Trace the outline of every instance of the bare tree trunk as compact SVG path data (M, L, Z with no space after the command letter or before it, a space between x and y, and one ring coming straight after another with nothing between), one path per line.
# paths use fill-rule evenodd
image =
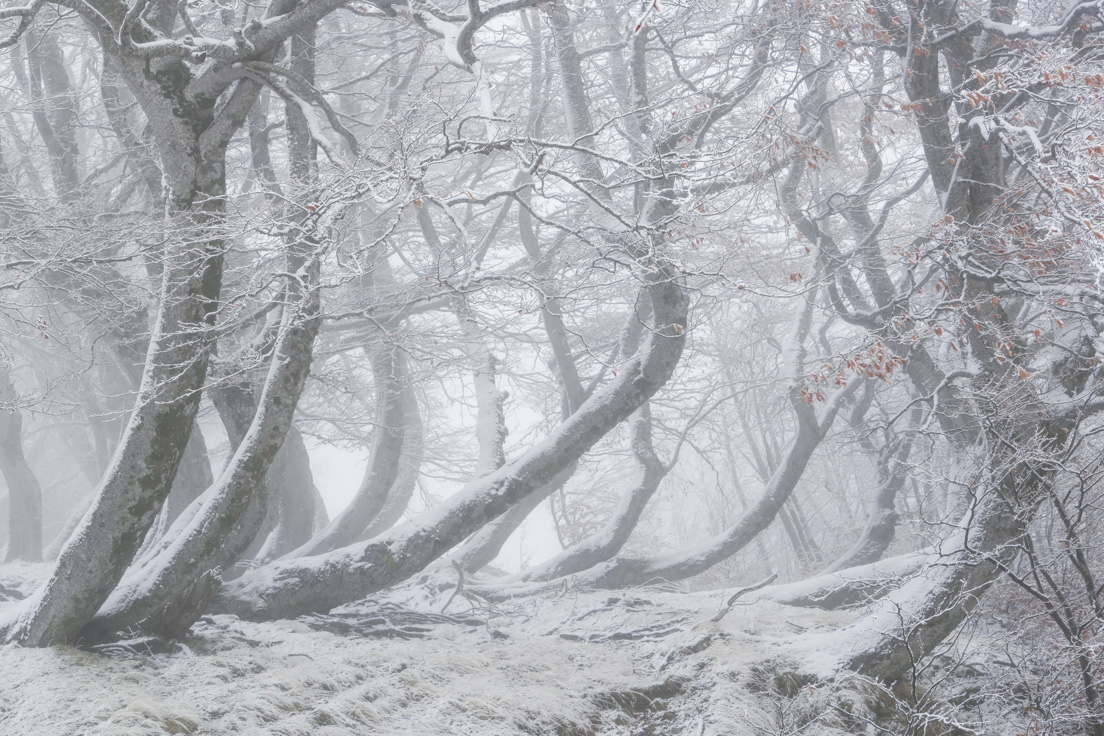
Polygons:
M649 405L645 403L631 419L631 442L637 467L636 476L630 490L625 493L618 507L602 529L593 535L565 550L560 555L517 577L524 581L546 581L586 570L606 561L618 553L629 539L649 501L658 489L668 469L655 454L651 438L651 419Z
M304 514L316 494L301 439L295 432L295 441L281 445L260 486L253 491L249 503L237 519L216 560L218 568L229 570L242 559L250 559L261 552L274 530L280 529L281 533L273 542L275 546L286 544L289 538L297 538L307 520L294 518L297 509ZM289 103L285 107L289 176L296 189L304 190L317 184L317 144L298 105ZM243 442L260 409L253 379L211 392L222 404L218 411L228 425L227 430L235 449ZM249 136L254 171L264 179L270 191L278 195L283 193L271 165L262 96L258 95L248 114ZM312 24L290 38L290 68L296 85L313 86L315 74L316 27ZM300 233L287 237L288 265L291 272L307 259ZM274 350L280 325L272 322L254 341L262 355ZM311 507L308 515L311 528L300 543L307 541L313 528L313 511ZM281 514L285 509L291 516L283 523ZM307 97L309 90L296 90ZM302 484L292 489L288 484ZM292 212L293 220L301 215Z
M224 245L220 228L225 216L225 148L255 99L259 85L249 80L240 80L225 103L215 110L216 97L188 98L191 72L181 59L147 59L128 55L116 45L120 70L144 110L158 144L164 180L169 187L167 228L174 234L161 251L161 303L146 358L139 394L122 442L83 522L62 550L51 577L39 591L24 602L19 616L5 631L6 639L34 646L73 639L115 588L161 510L188 442L207 371L211 329L220 294Z
M0 409L0 468L8 488L9 507L8 512L8 544L4 562L17 560L38 561L42 560L42 501L40 484L26 460L22 445L22 418L19 408L14 405L17 398L10 376L10 367L6 363L0 366L0 402L11 407Z
M290 553L287 557L298 557L324 553L355 542L368 526L382 510L399 474L401 453L405 434L405 418L403 408L403 396L407 375L405 358L397 345L384 343L370 354L376 389L376 424L367 469L357 492L348 506L308 543Z
M929 559L924 571L882 598L865 618L833 636L815 635L801 641L801 653L822 652L812 656L822 670L853 670L886 681L897 681L930 654L976 607L984 593L1019 552L1019 545L1052 473L1045 465L1020 463L1020 470L1002 469L1003 478L979 494L961 524L962 530Z
M134 624L168 636L180 635L190 627L217 586L218 563L225 555L225 544L255 496L264 492L266 475L285 438L310 367L313 343L320 323L319 259L314 242L306 238L289 248L287 272L301 274L287 286L283 319L270 362L269 372L248 431L215 485L201 498L202 506L168 533L170 544L164 551L126 577L83 633L90 638L101 638Z
M276 485L276 509L270 509L270 517L275 515L275 523L255 558L259 562L264 563L281 556L309 541L313 534L318 493L313 480L307 451L299 432L293 425L288 431L285 441L268 472L266 483Z
M829 573L872 563L879 560L894 539L898 515L895 509L896 496L908 478L908 460L915 438L910 434L900 442L883 449L877 461L877 486L868 510L867 521L856 542L846 553L823 572Z
M512 535L532 512L567 483L577 468L577 462L573 462L559 472L548 484L527 496L507 512L486 525L473 535L458 551L454 558L462 569L471 572L477 571L489 564L499 555L503 547Z
M201 507L168 532L169 547L129 574L82 632L95 639L136 624L170 637L185 633L218 587L220 566L244 552L258 529L252 528L234 536L235 529L258 497L267 496L266 475L285 439L310 367L314 342L321 320L319 287L321 247L314 234L306 231L309 215L296 211L291 214L289 233L285 236L286 272L295 276L285 280L280 323L276 331L267 375L248 428L226 468L204 496L193 505ZM288 118L290 172L296 185L305 189L317 183L315 144L305 121ZM292 38L293 66L313 80L314 25ZM255 104L259 86L242 81L235 93L244 89L244 95L227 135L245 123L249 109ZM220 163L225 156L226 134L218 151Z
M398 474L380 511L356 541L366 541L390 529L402 518L414 493L420 472L424 449L424 431L417 396L413 385L408 381L402 390L402 409L404 426L402 447L400 452Z
M648 503L659 487L669 468L656 455L652 440L652 418L649 404L645 403L630 418L630 444L636 467L634 481L613 514L601 530L567 549L547 562L515 578L527 581L544 581L586 570L607 560L621 550L635 528ZM637 353L650 311L645 298L637 302L622 332L619 352L628 359Z
M46 585L26 602L22 614L7 636L26 645L42 645L70 639L84 626L117 584L157 516L168 493L187 444L199 402L199 392L206 374L208 342L202 331L210 322L219 294L221 263L221 240L208 241L200 244L183 243L166 263L162 285L163 302L159 314L139 397L124 439L88 513L59 556L55 570ZM212 196L191 219L201 228L218 220L222 210L222 201Z
M273 500L278 488L277 484L269 482L267 477L263 488L253 496L248 506L236 523L219 556L218 565L224 572L224 578L232 577L231 569L235 564L256 554L274 523L268 521L274 517L276 504ZM225 428L232 452L236 452L245 438L257 410L257 400L255 394L255 375L238 375L231 378L219 378L207 390ZM257 354L270 358L275 339L273 324L267 324L250 344ZM193 503L197 508L205 502L197 498ZM195 514L195 509L190 509L187 513Z
M303 562L289 560L250 572L222 589L215 609L251 618L275 618L328 609L411 577L462 540L548 482L561 470L577 460L605 434L630 415L667 381L677 364L683 348L688 301L669 266L656 263L648 273L650 295L657 327L648 337L644 347L611 384L587 400L582 407L535 448L420 517L376 539Z
M615 558L592 569L581 577L586 583L597 587L612 588L640 585L655 580L680 580L699 574L733 555L749 543L772 522L800 479L809 460L830 427L841 404L848 396L846 389L837 394L825 412L825 417L818 422L810 407L798 407L798 411L807 416L800 416L797 435L768 482L763 494L733 526L696 547L680 553L644 558Z
M597 587L614 588L644 584L655 579L673 580L684 579L705 571L719 562L730 557L749 543L772 522L800 479L810 458L831 426L844 402L848 401L859 384L854 382L831 397L819 420L811 403L803 399L799 391L802 382L806 349L804 345L810 329L816 291L806 295L794 323L793 334L786 358L787 372L791 377L790 402L797 417L797 435L771 475L760 499L747 510L736 524L687 551L640 558L616 557L594 567L581 576L586 583Z
M924 567L934 556L937 551L934 547L881 560L877 562L819 575L795 582L770 586L762 590L757 597L792 606L832 609L871 602L886 595Z
M283 194L272 164L269 143L269 136L271 128L267 121L265 99L263 95L258 102L250 111L248 123L249 127L248 134L251 153L251 164L253 176L258 177L266 188L276 195Z
M32 112L36 126L45 144L50 157L50 169L56 192L63 202L72 203L80 186L79 153L76 136L77 128L76 100L61 51L54 34L30 32L24 40L29 72L28 91L37 104Z
M453 557L464 570L474 572L491 563L498 555L510 537L542 502L564 487L578 467L574 461L558 473L549 484L524 499L516 506L477 532ZM563 322L560 299L551 295L542 305L541 314L542 322L552 350L553 360L562 386L564 397L563 417L569 417L587 397L571 351L568 331ZM548 271L547 259L542 259L541 250L533 229L528 211L523 207L519 213L519 229L522 242L539 275Z

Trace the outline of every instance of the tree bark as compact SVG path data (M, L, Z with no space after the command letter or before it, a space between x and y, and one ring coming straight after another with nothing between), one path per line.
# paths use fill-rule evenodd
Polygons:
M810 330L815 297L814 291L806 295L794 322L792 342L785 360L792 383L789 390L789 399L797 420L797 434L767 482L762 496L741 517L737 523L694 548L682 552L640 558L616 557L594 567L581 576L586 584L604 588L617 588L644 584L655 579L678 580L697 575L738 552L771 524L801 478L810 459L831 426L843 404L850 399L859 384L854 382L831 397L819 420L812 404L799 393L803 380L806 349L804 345Z
M982 596L1019 552L1020 543L1054 473L1051 464L1020 463L1014 468L991 468L999 474L997 482L982 489L960 524L961 531L928 558L924 571L883 597L864 619L832 635L814 635L801 642L801 651L823 671L853 670L888 682L897 681L936 649L978 605ZM1048 432L1049 451L1059 452L1065 441Z
M367 469L357 492L348 506L308 543L290 553L288 558L321 554L355 542L383 508L399 473L401 452L404 443L405 419L403 408L403 394L406 377L405 358L397 345L385 343L370 353L376 389L377 418Z
M314 339L320 323L319 262L315 244L308 239L289 248L287 272L298 275L286 287L286 306L264 386L248 431L215 485L202 498L202 508L169 533L171 545L144 566L130 572L83 633L90 638L109 636L120 629L140 624L149 630L170 635L178 635L183 622L173 605L194 599L196 585L213 570L217 571L226 541L256 495L263 492L268 469L283 443L310 367ZM214 586L203 586L209 595L214 592Z
M475 572L490 564L500 553L507 541L536 508L564 486L576 471L578 465L577 461L570 464L555 475L549 483L524 498L512 508L476 532L457 552L454 557L461 568L469 572Z
M736 524L698 546L684 552L643 558L617 557L590 570L581 579L587 584L603 588L618 588L644 584L654 580L681 580L701 573L733 555L749 543L772 522L802 476L809 460L830 427L841 404L847 395L846 389L837 394L822 420L818 421L810 406L798 406L799 418L797 435L768 482L763 494L740 519Z
M263 563L271 561L308 542L313 535L316 510L315 505L320 501L309 463L309 455L298 430L293 425L288 431L285 441L268 472L266 483L275 485L276 491L273 495L276 502L275 509L270 509L269 516L275 518L275 522L255 557L256 561Z
M37 103L32 112L36 126L46 146L50 159L50 170L56 191L61 202L73 204L81 182L79 167L80 156L77 141L77 119L76 100L66 68L63 55L54 34L31 31L24 40L29 71L29 93Z
M610 385L587 400L579 410L536 447L489 476L474 483L441 506L372 541L315 558L277 563L247 574L221 591L214 608L248 618L276 618L331 608L409 578L459 542L551 480L562 469L579 458L604 435L631 414L666 382L676 367L684 342L688 301L669 266L654 264L647 277L657 328L649 336L642 350Z
M8 544L4 562L19 560L36 562L42 560L42 506L41 487L24 454L22 444L22 418L19 408L13 405L17 398L10 376L10 365L0 365L0 401L11 407L0 409L0 468L8 488L9 507L8 512Z
M873 563L880 559L894 539L898 517L895 507L896 496L908 478L908 460L914 438L909 436L898 446L891 447L878 462L878 483L868 510L867 521L857 540L848 551L823 572L829 573Z
M137 402L122 443L88 513L59 556L55 570L44 588L26 601L22 614L7 634L7 639L34 646L69 640L79 632L118 583L152 525L168 493L187 444L199 402L199 395L206 373L208 341L205 334L219 296L222 258L220 239L177 245L163 272L161 305ZM224 203L214 195L188 218L199 227L218 222Z
M160 307L149 345L138 396L124 438L85 518L61 552L47 584L25 601L18 617L5 631L6 639L37 646L74 639L114 589L148 533L168 495L191 432L207 370L210 335L220 294L224 245L219 229L225 213L225 148L258 92L256 84L244 79L237 84L228 102L215 113L216 98L192 99L186 85L191 73L180 59L167 58L151 61L119 54L120 69L145 112L158 145L164 178L169 190L167 227L175 234L162 251Z
M658 489L668 470L655 453L651 438L651 419L649 405L645 403L631 419L631 442L637 467L633 484L623 497L617 509L601 530L539 566L517 577L523 581L545 581L584 571L608 560L619 552L628 540L648 503Z
M392 528L403 516L414 493L420 472L424 449L424 437L423 426L416 392L413 385L408 381L402 390L402 410L404 426L402 447L400 452L398 474L380 511L356 541L366 541Z

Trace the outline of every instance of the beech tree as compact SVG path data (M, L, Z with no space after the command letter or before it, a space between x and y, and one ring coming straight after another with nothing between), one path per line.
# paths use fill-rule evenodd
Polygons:
M6 640L30 646L110 641L128 631L179 638L206 612L263 620L323 612L399 586L453 585L489 599L523 596L566 583L609 589L702 578L719 564L760 596L796 605L864 605L862 620L840 631L796 637L787 648L812 675L858 672L886 683L905 677L971 615L1002 574L1039 601L1078 658L1084 701L1099 714L1099 681L1066 588L1045 575L1033 523L1047 503L1072 541L1086 534L1067 491L1095 471L1100 393L1101 143L1100 5L932 0L686 5L506 1L497 5L273 0L264 7L100 0L77 4L39 2L0 10L19 100L0 139L0 223L4 229L5 304L0 461L10 500L9 560L41 555L40 484L25 445L20 400L9 372L35 367L36 303L84 327L51 342L92 385L72 440L91 447L89 503L61 535L49 580L1 625ZM683 546L653 540L674 485L704 477L742 500ZM310 468L315 439L357 445L368 465L350 503L329 520ZM508 576L490 569L506 540L550 503L564 549ZM803 580L784 581L743 555L771 534L785 534ZM1083 608L1100 617L1092 566L1076 546L1061 560L1085 580ZM59 382L36 376L42 395L61 396ZM215 459L212 437L225 434L228 458Z

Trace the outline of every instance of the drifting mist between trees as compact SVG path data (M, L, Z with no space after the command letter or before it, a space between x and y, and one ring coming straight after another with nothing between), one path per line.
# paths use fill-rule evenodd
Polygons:
M899 679L975 612L987 589L1004 575L1029 594L1070 652L1087 721L1099 734L1099 623L1099 464L1102 91L1100 3L907 2L481 3L274 1L266 5L98 0L5 6L0 188L3 235L0 461L9 496L8 560L52 559L53 575L4 622L5 638L28 645L109 640L127 630L179 637L206 611L264 620L326 610L382 590L468 575L467 591L492 600L571 582L601 589L686 580L697 586L753 583L775 570L789 583L762 592L798 605L866 604L864 620L844 631L806 637L807 668ZM369 464L352 503L330 520L312 478L306 437L361 448ZM529 515L551 513L563 552L508 576L482 574ZM78 473L50 475L62 458Z

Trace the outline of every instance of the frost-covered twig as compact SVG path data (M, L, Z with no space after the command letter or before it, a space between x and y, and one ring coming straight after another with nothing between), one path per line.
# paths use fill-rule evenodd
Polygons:
M728 613L739 598L746 594L760 589L772 583L777 577L777 573L771 573L767 578L757 583L737 589L730 597L727 602L709 621L715 623L721 621L724 617Z

